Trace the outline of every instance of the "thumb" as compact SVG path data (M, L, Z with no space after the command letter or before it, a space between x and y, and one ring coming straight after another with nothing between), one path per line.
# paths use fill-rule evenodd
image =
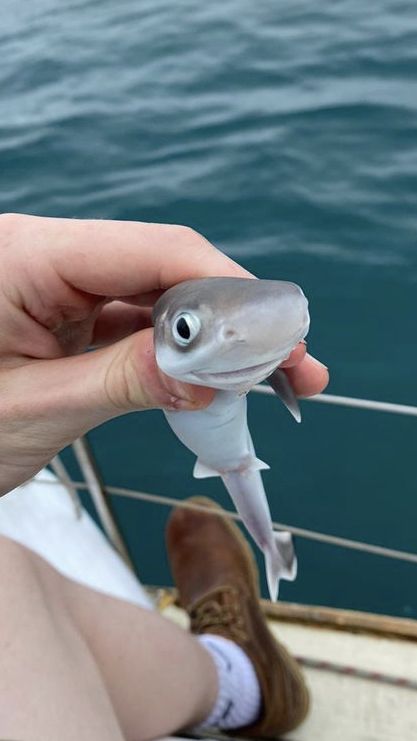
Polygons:
M38 385L43 387L47 414L54 416L57 410L65 414L65 422L75 418L83 421L83 427L97 425L97 418L101 422L128 412L154 408L193 410L209 405L215 391L200 386L185 384L166 375L158 368L155 357L152 328L147 328L107 347L75 356L37 362ZM31 379L33 391L35 379ZM42 394L40 387L37 394Z
M107 409L107 415L112 416L135 410L155 408L164 408L172 410L195 410L207 406L213 398L214 391L203 387L180 382L164 374L157 366L155 357L153 339L153 328L148 328L94 354L94 364L101 373L97 375L93 373L98 393L103 395L101 401Z
M105 348L75 356L53 359L32 360L2 369L0 373L0 388L7 388L7 393L0 397L0 415L2 431L2 448L9 468L21 472L9 480L15 485L34 473L52 458L58 451L89 430L109 419L131 411L151 408L186 409L191 410L208 406L215 392L206 388L184 384L166 376L157 368L153 346L153 330L148 328Z

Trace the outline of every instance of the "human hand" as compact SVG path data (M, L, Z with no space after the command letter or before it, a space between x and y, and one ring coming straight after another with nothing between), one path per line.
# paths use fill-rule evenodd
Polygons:
M162 291L184 280L218 275L251 277L244 269L217 250L199 234L184 226L126 222L67 220L8 214L0 217L0 495L31 477L60 450L85 432L109 419L131 411L150 408L195 409L203 407L211 401L214 391L181 383L164 375L155 364L151 323L151 306ZM284 365L297 395L307 396L320 392L328 382L327 369L305 353L305 346L300 344ZM90 346L99 347L92 352L83 352Z

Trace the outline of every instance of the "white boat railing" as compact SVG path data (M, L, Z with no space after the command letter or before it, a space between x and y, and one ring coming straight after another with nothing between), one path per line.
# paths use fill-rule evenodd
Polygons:
M102 526L112 544L128 564L133 567L118 527L113 516L108 499L110 495L135 499L159 505L199 509L198 505L160 494L138 491L122 487L107 486L103 484L89 444L85 438L81 438L73 444L73 450L85 480L80 482L71 480L61 460L58 456L52 461L52 466L59 479L73 497L75 492L86 489L90 494ZM274 522L273 527L277 530L286 530L299 537L338 547L359 551L369 554L417 564L417 553L400 550L299 527L288 523ZM399 415L417 416L417 406L325 394L320 394L304 400L308 401L388 413ZM252 392L270 395L274 395L273 389L264 384L253 387ZM242 520L236 512L225 510L224 517L238 521Z
M358 408L371 411L379 411L398 415L417 416L417 406L399 404L397 403L386 402L328 394L319 394L311 397L307 397L302 401L315 402L332 405L343 406L354 408ZM253 392L270 395L276 395L271 387L259 384L252 389Z
M70 478L60 457L56 457L51 463L54 471L73 499L78 500L77 492L83 490L88 491L95 506L98 518L110 541L131 569L135 570L112 512L108 496L119 496L159 505L192 509L203 509L199 505L167 496L120 487L106 486L103 482L96 462L87 439L81 438L73 444L73 451L85 481L75 481ZM335 546L402 561L417 564L417 554L310 530L285 523L273 522L273 528L279 530L287 530L296 536ZM393 675L379 671L375 671L331 661L296 655L297 661L304 667L353 677L409 690L417 691L417 681L407 676ZM417 416L417 406L406 405L325 394L321 394L305 400L308 401L400 415ZM274 391L268 386L260 385L251 390L256 393L274 395ZM222 515L236 521L241 521L240 515L225 509ZM54 484L49 478L45 483Z

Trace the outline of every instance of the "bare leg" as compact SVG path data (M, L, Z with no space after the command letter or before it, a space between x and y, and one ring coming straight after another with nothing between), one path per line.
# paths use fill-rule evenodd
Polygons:
M84 641L67 616L58 598L53 598L44 585L30 552L8 539L0 537L0 738L50 741L122 741L123 737L104 685L92 656Z
M123 741L139 741L168 733L199 722L209 713L217 692L215 670L211 660L195 639L157 614L100 594L67 580L36 555L7 539L0 537L0 738L9 737L49 741Z
M196 638L157 613L101 594L66 579L65 593L73 620L86 640L95 658L127 741L142 741L175 732L199 724L209 713L217 696L217 675L213 662Z

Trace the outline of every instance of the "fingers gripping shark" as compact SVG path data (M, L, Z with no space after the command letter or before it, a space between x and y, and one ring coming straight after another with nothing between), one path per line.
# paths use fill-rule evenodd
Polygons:
M181 381L214 388L218 391L209 407L200 411L165 411L167 421L177 436L198 458L193 472L196 479L220 475L248 531L264 554L269 592L272 600L277 600L280 579L295 580L297 564L290 532L273 532L270 513L260 471L270 467L257 458L247 424L246 394L256 384L266 379L296 419L301 420L297 401L285 374L278 367L305 336L309 327L308 303L301 289L296 284L280 281L231 278L208 278L187 281L167 290L157 302L153 312L156 361L162 372Z

